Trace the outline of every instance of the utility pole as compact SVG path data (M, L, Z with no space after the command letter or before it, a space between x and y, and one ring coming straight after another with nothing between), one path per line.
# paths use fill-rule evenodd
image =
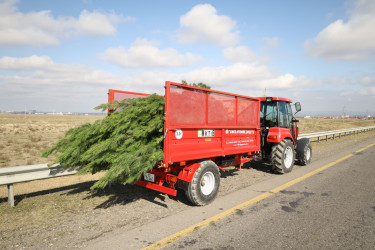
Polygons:
M345 111L346 107L344 105L342 113L343 123L344 121L344 120L346 116L346 112Z

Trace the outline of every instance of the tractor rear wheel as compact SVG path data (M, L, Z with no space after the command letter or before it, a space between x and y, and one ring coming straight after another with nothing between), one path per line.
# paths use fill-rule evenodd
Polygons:
M213 201L216 197L219 189L220 183L220 175L219 170L216 164L213 161L207 160L200 162L200 166L194 174L193 179L188 185L186 191L186 195L188 199L191 203L195 205L202 206L208 204Z
M287 173L292 171L294 164L295 159L294 146L291 140L287 139L284 139L284 140L277 144L272 147L271 159L273 170L278 173Z
M296 152L297 163L300 165L304 166L310 164L312 156L312 149L310 141L308 138L303 138L297 141Z

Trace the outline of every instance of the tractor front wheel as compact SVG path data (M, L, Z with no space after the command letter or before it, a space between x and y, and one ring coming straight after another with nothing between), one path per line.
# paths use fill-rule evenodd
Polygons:
M278 173L287 173L292 171L294 165L295 157L294 146L291 140L287 139L284 139L284 140L277 144L272 147L271 159L273 170Z

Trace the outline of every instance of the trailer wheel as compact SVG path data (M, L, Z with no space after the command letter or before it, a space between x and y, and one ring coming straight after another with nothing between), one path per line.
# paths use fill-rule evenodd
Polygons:
M287 173L292 171L294 165L295 157L294 150L294 146L292 142L288 139L284 139L284 140L272 147L271 159L272 165L274 171L280 173Z
M188 184L186 191L186 195L188 199L191 203L195 205L202 206L208 204L213 201L216 197L219 189L220 183L220 174L217 165L213 162L209 160L201 162L199 167L194 174L193 180Z
M296 156L298 164L303 166L307 165L311 163L312 155L312 148L310 142L311 141L307 138L303 138L297 141L296 153Z

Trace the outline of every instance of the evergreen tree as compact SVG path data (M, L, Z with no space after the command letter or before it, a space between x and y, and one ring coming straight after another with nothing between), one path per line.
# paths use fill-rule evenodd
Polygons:
M183 85L187 85L191 86L204 88L207 89L211 89L211 87L210 86L205 84L201 82L197 83L187 83L187 81L186 80L182 80L181 82Z
M132 183L138 180L144 172L153 168L158 162L163 160L163 128L164 98L154 94L145 98L129 99L107 105L100 105L99 108L105 109L109 107L118 111L113 113L102 120L98 120L93 124L85 124L76 128L70 129L54 146L43 153L42 156L46 157L53 153L59 153L55 161L64 166L83 166L79 173L95 173L101 171L107 170L106 174L95 183L92 188L103 188L110 183Z

